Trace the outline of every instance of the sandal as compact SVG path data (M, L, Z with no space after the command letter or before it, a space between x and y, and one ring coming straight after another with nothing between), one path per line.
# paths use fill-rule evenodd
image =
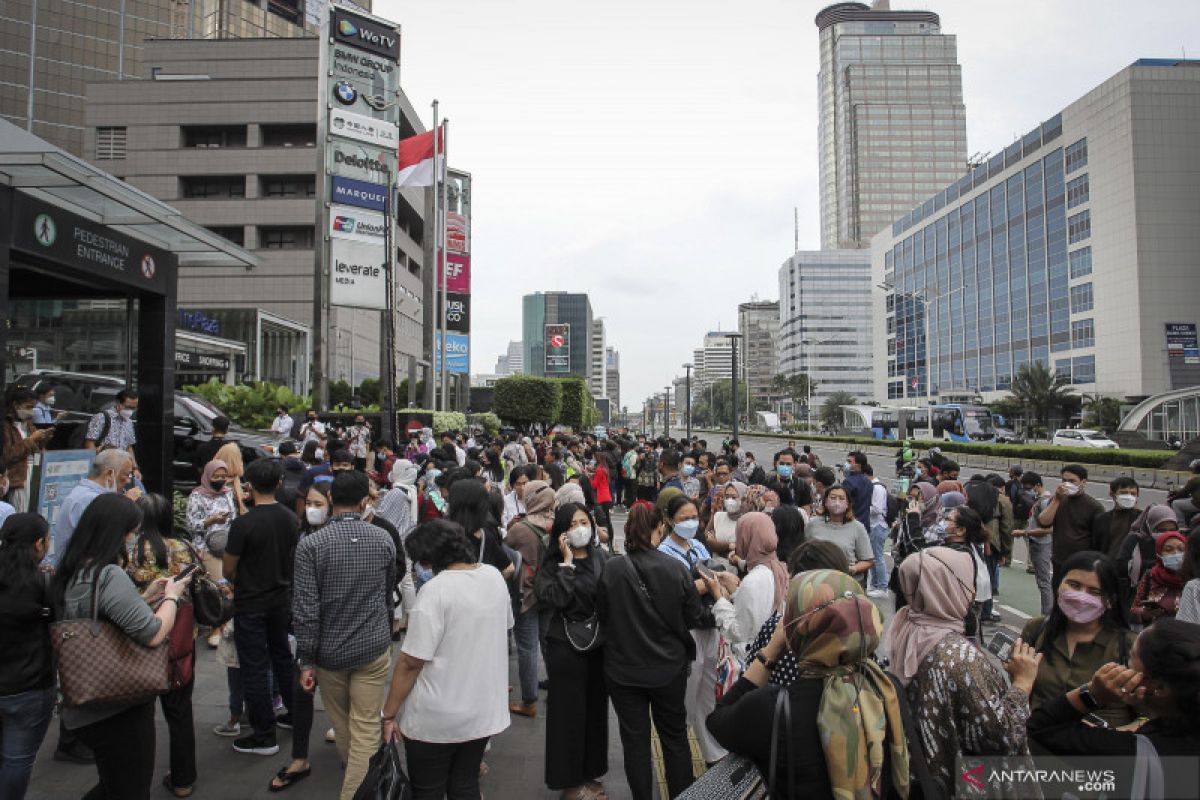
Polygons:
M162 783L163 787L168 791L172 793L175 797L184 798L190 797L193 792L193 786L179 787L174 786L172 782L170 772L164 776Z
M311 767L309 767L297 772L289 772L286 765L278 771L268 786L268 790L273 793L281 792L285 790L295 783L311 775ZM276 781L281 781L280 785L276 785Z

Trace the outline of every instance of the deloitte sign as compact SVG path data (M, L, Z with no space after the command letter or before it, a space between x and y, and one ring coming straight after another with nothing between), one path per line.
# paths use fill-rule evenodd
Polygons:
M370 182L386 183L392 172L389 162L393 155L360 145L350 145L335 141L331 148L332 153L333 173Z

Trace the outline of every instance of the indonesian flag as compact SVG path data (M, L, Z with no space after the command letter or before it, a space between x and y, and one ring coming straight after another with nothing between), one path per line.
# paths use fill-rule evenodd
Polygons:
M433 130L400 141L398 148L398 166L397 185L401 187L418 187L433 186L435 182L435 174L439 174L443 171L445 160L445 141L443 128L439 126L438 131L437 152L438 169L435 173L434 162L435 143Z

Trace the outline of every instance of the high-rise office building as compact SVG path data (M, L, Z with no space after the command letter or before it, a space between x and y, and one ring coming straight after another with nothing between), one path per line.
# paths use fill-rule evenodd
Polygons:
M592 341L593 313L588 295L580 293L553 292L524 295L522 304L523 366L526 374L542 377L559 377L576 376L590 381L592 373Z
M834 392L846 392L861 401L873 397L871 348L872 344L871 305L871 252L866 250L800 251L781 265L779 273L780 303L780 323L777 354L780 372L789 376L807 374L814 384L811 409Z
M704 386L721 381L729 381L732 377L732 362L733 358L732 339L727 335L733 332L717 331L706 332L703 342L703 350L697 351L700 355L696 363L700 374L699 379L700 384Z
M329 0L74 0L66 3L41 0L14 0L0 4L0 116L76 155L84 156L86 86L91 82L142 79L146 41L156 39L197 39L302 37L316 35ZM370 11L370 0L350 3ZM110 146L121 147L124 142L114 141Z
M495 374L501 377L523 373L523 360L522 343L519 341L510 341L506 353L498 357Z
M591 331L590 369L588 377L589 388L594 398L600 398L607 397L607 376L605 356L606 344L606 332L604 318L598 317L593 320Z
M619 415L621 407L620 353L614 347L608 346L605 350L605 363L607 396L611 402L614 417Z
M821 229L821 248L869 248L871 237L925 198L964 174L967 158L965 110L955 36L941 33L939 16L927 11L892 11L887 0L877 0L873 6L852 2L834 4L819 12L815 21L819 31L820 69L818 74Z
M910 209L875 237L872 248L873 282L893 288L875 293L874 316L887 324L875 327L874 368L877 399L897 400L979 393L987 402L1004 396L1021 365L1041 361L1069 379L1079 392L1133 399L1200 384L1200 351L1197 347L1200 301L1196 264L1200 241L1196 212L1200 188L1200 164L1194 147L1200 139L1200 60L1142 59L1116 74L973 170Z
M775 301L755 301L738 304L738 331L743 335L740 340L739 363L740 378L745 380L749 390L751 410L769 410L772 380L777 373L776 342L779 330L779 303Z

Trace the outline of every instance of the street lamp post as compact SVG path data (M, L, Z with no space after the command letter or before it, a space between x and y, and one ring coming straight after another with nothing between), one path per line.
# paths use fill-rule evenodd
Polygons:
M806 414L806 425L811 433L811 398L812 394L811 359L808 348L834 341L839 336L836 335L819 340L802 339L800 343L806 347L804 351L806 368L805 377L806 400L805 404Z
M691 372L694 364L688 363L683 365L686 371L685 381L686 421L686 435L688 440L691 441L692 432L691 409Z
M664 390L664 436L669 438L670 432L670 395L671 387L667 386Z
M739 405L738 394L738 355L739 341L744 336L739 333L726 333L725 337L730 340L732 353L731 374L731 384L732 394L731 398L732 420L732 439L736 440L738 436L738 409Z

